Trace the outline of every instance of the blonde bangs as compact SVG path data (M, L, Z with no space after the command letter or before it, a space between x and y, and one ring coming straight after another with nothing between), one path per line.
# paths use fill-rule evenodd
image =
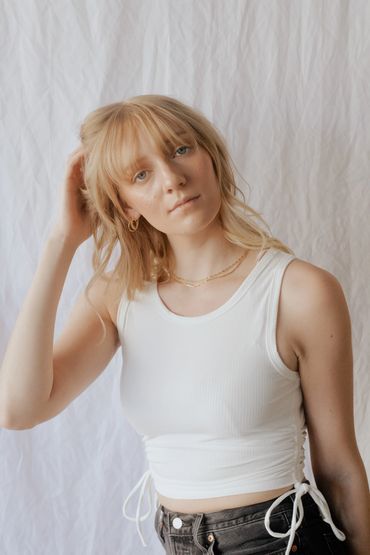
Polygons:
M139 170L141 166L137 163L139 146L139 135L141 131L152 140L156 149L165 156L172 154L175 148L185 144L194 148L198 143L196 131L182 119L162 110L149 110L143 105L134 105L132 110L122 111L111 118L101 145L102 162L101 169L105 175L100 176L110 179L117 187L121 184L123 179L129 179L132 173Z

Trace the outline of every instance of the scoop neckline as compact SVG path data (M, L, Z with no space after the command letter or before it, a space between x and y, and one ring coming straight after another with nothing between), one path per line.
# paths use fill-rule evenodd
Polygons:
M161 314L169 319L179 321L192 323L212 319L220 315L231 307L250 286L259 273L267 263L268 261L275 252L274 248L270 246L255 264L251 270L244 279L228 300L227 300L220 306L210 312L201 315L189 316L180 315L173 312L165 305L160 296L158 290L158 284L155 280L153 283L153 289L155 302Z

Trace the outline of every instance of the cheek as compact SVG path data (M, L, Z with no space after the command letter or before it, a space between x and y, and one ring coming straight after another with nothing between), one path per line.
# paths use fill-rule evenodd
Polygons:
M125 206L133 208L141 212L146 212L150 211L153 204L153 199L149 198L147 194L143 192L141 193L131 191L129 192L125 191L124 194L120 193L120 197Z
M117 193L118 198L122 206L125 207L130 205L130 195L125 191L118 190Z
M163 199L160 199L153 195L143 194L144 195L137 196L133 202L132 206L136 208L142 215L146 219L151 223L155 224L160 221L163 217L165 208Z
M154 195L143 194L137 199L137 203L140 207L142 211L148 213L148 214L157 212L160 208L159 201Z

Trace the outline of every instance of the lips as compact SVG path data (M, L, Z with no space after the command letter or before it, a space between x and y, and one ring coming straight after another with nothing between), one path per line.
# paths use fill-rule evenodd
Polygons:
M201 195L197 195L189 197L188 197L181 200L176 203L175 203L174 207L169 211L171 211L175 210L177 207L182 205L189 201L199 197Z

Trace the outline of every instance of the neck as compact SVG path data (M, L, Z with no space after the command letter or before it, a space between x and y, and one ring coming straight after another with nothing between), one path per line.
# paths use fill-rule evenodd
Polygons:
M225 239L221 228L217 228L215 232L206 236L201 234L194 236L185 236L173 238L169 238L175 262L174 267L174 274L184 279L193 281L200 280L217 273L223 270L238 259L246 250L231 243Z

